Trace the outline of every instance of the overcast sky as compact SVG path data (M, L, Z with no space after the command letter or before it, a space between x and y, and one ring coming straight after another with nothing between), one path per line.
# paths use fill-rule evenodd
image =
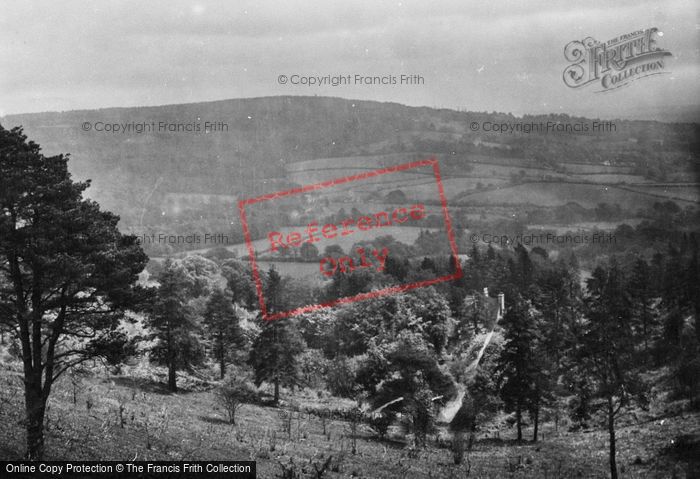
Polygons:
M697 0L653 1L525 1L519 2L413 1L217 1L140 1L118 2L56 1L34 2L0 0L0 114L178 103L276 95L323 95L482 111L503 111L517 114L555 112L629 118L655 110L700 103L700 11ZM595 88L569 89L561 79L567 63L562 53L566 43L590 36L602 41L652 26L664 32L660 45L674 55L666 60L669 74L645 78L615 92L594 93ZM420 74L426 79L423 85L309 87L278 84L278 75L383 75Z

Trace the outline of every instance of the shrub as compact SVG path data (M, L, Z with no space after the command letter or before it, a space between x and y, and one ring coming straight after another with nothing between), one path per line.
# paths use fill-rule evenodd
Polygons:
M352 398L356 392L356 387L355 372L347 358L342 357L338 357L329 364L326 376L326 383L329 391L335 396Z
M326 372L328 360L323 355L320 350L312 349L308 349L299 355L298 360L298 368L301 383L309 388L322 389L323 387L324 376Z
M256 397L256 392L252 385L244 379L239 379L230 377L217 391L217 396L220 403L226 410L230 424L235 424L235 416L238 409L244 404L254 401Z

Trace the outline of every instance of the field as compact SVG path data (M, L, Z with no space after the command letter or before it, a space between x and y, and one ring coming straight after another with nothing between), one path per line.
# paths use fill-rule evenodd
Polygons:
M330 202L328 206L329 210L337 212L342 208L347 211L354 207L355 207L362 211L363 209L369 212L387 211L391 211L398 206L404 206L393 203L377 202L373 201L371 203L367 202L344 203L336 202ZM425 204L424 206L426 215L442 215L442 207L438 204ZM451 213L453 208L448 208ZM412 228L411 226L401 228ZM400 235L402 233L397 231Z
M72 381L66 376L54 387L47 417L47 459L102 460L256 460L259 478L281 477L283 466L306 472L302 477L312 477L313 465L320 465L331 455L330 470L322 477L409 478L532 478L607 477L607 433L602 430L571 434L561 427L555 432L553 424L547 423L542 430L543 438L536 443L514 441L514 430L495 438L489 431L482 432L461 467L454 465L447 432L441 429L436 436L431 436L425 449L415 450L407 446L397 427L391 429L389 438L380 441L364 424L360 424L355 434L356 450L353 455L350 424L338 418L326 421L325 428L319 416L303 413L292 415L287 428L290 403L318 410L350 408L350 402L312 391L283 391L284 409L251 404L241 407L234 426L227 423L225 413L217 404L212 389L216 383L180 375L179 383L189 390L169 395L158 381L164 380L164 372L136 367L118 377L105 373ZM618 430L618 463L622 478L693 477L690 468L699 466L685 462L669 450L670 439L684 432L697 431L700 426L700 416L682 414L661 419L646 418ZM0 431L0 457L5 460L21 458L24 446L20 365L6 362L0 371L0 418L5 426Z
M448 201L467 196L476 204L521 204L526 203L542 206L559 205L574 201L588 208L602 202L617 204L633 210L666 198L679 201L685 205L700 202L700 191L695 185L687 186L672 184L667 187L652 186L652 180L632 173L630 167L623 166L590 165L571 163L559 163L564 173L540 166L524 159L483 157L479 155L469 155L464 161L464 171L459 173L443 171L443 184ZM308 184L360 173L385 166L415 160L417 154L325 158L294 163L287 165L289 178L300 184ZM363 181L361 185L346 185L335 188L334 192L354 191L371 194L384 193L390 189L401 189L410 199L436 199L437 193L433 179L413 172L403 172ZM514 176L534 183L526 185L509 186ZM548 181L560 179L561 183L536 183L547 177ZM477 187L486 187L490 191L477 191Z
M518 175L524 173L525 177L540 178L546 175L555 178L576 181L587 181L599 183L644 183L652 181L641 176L632 174L631 167L561 163L561 168L567 173L562 173L542 166L533 161L523 159L486 157L481 155L469 155L464 160L465 169L461 173L474 180L484 181L495 180L508 180L514 174ZM388 155L324 158L293 163L286 166L293 180L300 182L308 182L310 178L316 181L359 173L363 171L420 159L427 156L413 153Z
M472 178L442 178L445 196L448 201L456 198L466 192L475 192L478 186L487 187L497 187L506 186L508 182L504 179L485 177L476 177ZM399 179L396 181L382 185L385 188L398 189L404 192L407 198L416 200L429 201L439 201L439 196L435 179L431 178L424 179L422 178L409 181ZM358 190L368 192L372 190L372 186L364 186Z
M528 228L533 230L554 231L558 234L562 234L568 232L575 232L580 230L589 231L596 229L600 230L609 231L615 230L619 225L626 224L635 228L642 220L640 219L632 218L614 222L581 222L564 225L542 224L536 224L528 225Z
M371 155L362 156L342 157L320 158L310 160L298 161L287 165L287 171L301 171L328 168L341 168L350 164L349 171L357 168L355 167L370 168L377 168L404 163L417 159L416 154L406 153L389 154L370 156Z
M595 173L589 174L581 174L571 175L570 177L577 180L590 182L615 184L620 183L648 183L653 181L637 175L623 174Z
M289 276L295 278L302 278L319 286L323 284L326 278L319 273L319 261L309 262L295 262L273 261L257 261L257 265L260 271L267 271L273 265L277 272L283 276Z
M500 189L466 195L460 198L460 204L485 205L513 204L517 205L528 204L543 206L552 206L561 205L571 202L575 202L584 207L591 208L602 202L619 205L624 209L635 211L641 208L649 208L656 202L663 200L663 195L654 196L613 186L563 183L529 183ZM682 208L689 205L698 203L691 201L680 201L678 205Z
M600 173L621 174L627 174L632 171L632 167L618 166L611 166L595 164L567 163L562 167L568 172L582 174L596 174Z
M651 195L668 197L670 199L676 199L687 200L696 202L700 202L700 186L629 186L630 189Z
M431 180L435 184L432 169L428 167L420 167L393 173L390 173L346 184L333 186L331 189L325 190L329 196L344 191L376 191L377 187L384 188L391 184L396 189L416 184L421 184ZM381 168L380 164L372 167L350 168L344 167L340 168L316 169L290 173L290 178L295 182L301 185L311 184L369 172Z

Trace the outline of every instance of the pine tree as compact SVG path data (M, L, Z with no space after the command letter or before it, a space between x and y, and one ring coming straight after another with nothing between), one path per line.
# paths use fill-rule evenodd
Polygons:
M259 387L263 382L271 382L274 386L274 400L275 404L279 403L280 385L287 386L296 386L299 382L297 367L297 357L306 347L303 339L289 319L285 318L264 322L260 333L255 340L250 351L249 362L254 371L254 384Z
M592 395L603 400L606 414L609 437L609 458L611 477L617 479L615 419L622 409L632 401L645 402L644 386L637 372L637 367L630 301L624 287L625 281L614 259L607 269L600 267L596 268L587 283L588 294L585 300L585 310L587 321L578 342L578 347L576 352L577 366L592 385Z
M641 337L641 341L644 345L644 352L648 354L651 331L653 323L653 306L654 294L652 287L649 264L643 259L639 258L634 263L628 287L630 294L633 318L636 325L637 335Z
M576 278L574 279L564 263L558 263L555 267L540 272L537 281L537 289L533 299L534 303L543 316L543 345L547 354L551 356L556 369L562 368L563 355L566 345L568 333L568 328L572 320L572 312L578 305L578 296L580 292Z
M263 294L268 315L285 310L282 287L283 288L281 276L272 265L264 279Z
M685 269L680 252L673 245L669 245L669 253L664 274L664 279L662 293L662 306L665 312L664 327L664 337L666 345L668 348L667 354L672 356L676 353L679 346L681 337L684 313L687 305L684 300L687 289L686 276L682 273Z
M293 386L299 382L296 357L306 348L305 342L291 320L285 319L263 321L261 332L253 343L248 362L254 370L254 384L259 387L264 382L272 382L274 386L274 402L278 404L280 385ZM264 279L264 297L269 315L285 309L282 278L272 266Z
M506 410L516 412L517 440L522 440L522 415L530 406L536 391L535 343L537 339L533 314L529 304L520 297L514 297L512 305L507 311L504 317L504 347L499 361L500 383L500 393Z
M10 331L21 348L23 367L27 456L31 459L41 459L44 452L44 418L53 383L65 372L84 361L116 352L113 347L107 347L113 337L123 341L123 336L114 333L126 309L134 309L145 301L144 291L136 286L137 276L144 268L147 258L133 236L124 236L117 230L118 216L100 210L98 203L83 198L82 194L89 186L89 182L74 182L68 171L68 156L44 157L38 144L27 140L20 127L7 131L0 126L0 312L0 330Z
M521 244L518 244L515 249L518 261L517 263L518 279L518 283L520 291L524 292L533 286L533 265L528 252Z
M164 269L158 277L159 285L148 324L153 331L152 338L158 341L152 352L152 356L155 361L164 364L168 369L168 389L172 392L177 392L176 374L178 370L186 369L200 361L202 356L201 348L195 334L197 327L192 314L188 305L189 293L192 287L193 283L182 266L168 258L164 265Z
M573 332L580 307L580 289L577 272L570 269L568 262L558 261L553 267L538 272L536 286L533 290L533 303L541 314L538 330L541 337L538 345L537 366L539 372L537 376L535 399L530 412L537 427L540 407L556 402L555 392L564 385L560 378L569 372L567 353L573 341ZM558 424L559 411L556 407L554 424ZM585 415L586 400L579 403L584 409L580 412Z
M214 349L214 354L220 366L220 376L222 380L225 376L226 370L226 360L229 355L229 349L242 345L244 340L239 323L239 319L236 315L230 293L221 289L217 289L213 291L206 304L203 320L213 341Z

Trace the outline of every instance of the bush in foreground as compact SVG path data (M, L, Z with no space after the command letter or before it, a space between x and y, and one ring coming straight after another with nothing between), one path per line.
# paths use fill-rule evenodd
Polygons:
M239 378L229 377L223 385L218 390L216 394L219 402L224 408L227 414L229 424L235 424L236 413L242 405L252 402L256 399L256 392L253 386L247 380Z

